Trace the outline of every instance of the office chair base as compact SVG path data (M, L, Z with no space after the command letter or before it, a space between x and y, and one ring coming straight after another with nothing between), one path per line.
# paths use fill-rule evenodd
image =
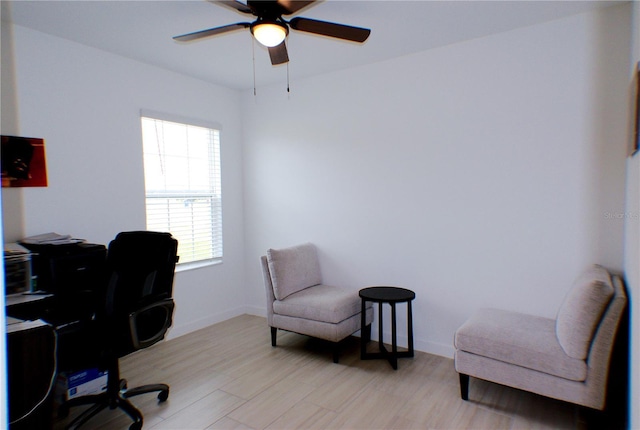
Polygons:
M129 389L122 393L122 395L125 399L142 394L154 392L159 392L157 397L160 402L164 402L168 399L169 391L169 386L165 384L151 384Z
M153 384L127 389L127 383L124 378L119 381L120 390L114 394L107 392L95 395L84 396L69 400L64 403L58 408L58 417L65 417L69 415L69 408L82 405L93 404L93 406L84 411L69 424L66 428L70 430L79 428L93 417L106 408L113 409L119 408L125 412L134 422L129 426L129 430L141 430L143 423L143 417L141 412L127 399L134 396L159 391L157 398L161 402L168 400L169 390L169 386L165 384Z

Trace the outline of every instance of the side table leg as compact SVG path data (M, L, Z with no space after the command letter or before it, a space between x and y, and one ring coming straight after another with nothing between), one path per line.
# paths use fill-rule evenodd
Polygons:
M378 309L379 307L378 316L378 329L379 351L382 352L384 351L383 338L383 313L382 302L377 303L379 304Z
M411 301L408 301L407 317L408 321L408 348L409 356L412 357L414 356L413 329L412 316L412 308Z
M392 352L390 356L390 362L395 371L397 368L397 359L398 355L397 346L397 335L396 312L396 308L395 303L391 303L392 321Z
M370 337L370 333L368 338L365 333L367 329L366 326L366 302L363 297L361 307L361 337L360 341L361 345L361 360L364 360L366 352L366 344Z

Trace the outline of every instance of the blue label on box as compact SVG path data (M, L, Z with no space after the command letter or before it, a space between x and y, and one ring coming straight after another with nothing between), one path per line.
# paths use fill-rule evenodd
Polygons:
M100 371L96 368L92 368L80 372L72 373L68 375L68 380L67 385L70 390L83 384L96 379L107 374L107 371Z

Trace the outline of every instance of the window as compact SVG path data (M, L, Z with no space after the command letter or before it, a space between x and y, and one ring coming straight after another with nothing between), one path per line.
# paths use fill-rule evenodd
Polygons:
M143 112L142 125L146 201L146 215L147 229L154 231L169 231L178 241L179 264L194 262L208 262L222 259L223 252L222 239L222 218L220 164L220 132L217 128L167 120L146 116Z

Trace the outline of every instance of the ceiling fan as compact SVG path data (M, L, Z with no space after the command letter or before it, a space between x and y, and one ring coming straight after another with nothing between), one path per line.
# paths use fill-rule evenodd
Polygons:
M283 15L292 15L304 8L313 4L315 0L247 0L246 4L236 0L208 0L214 3L232 9L242 14L253 15L258 18L252 22L241 22L203 30L173 37L173 39L182 42L187 42L242 29L249 28L253 36L260 43L268 48L272 65L284 64L289 61L285 40L290 28L300 31L361 43L367 39L372 30L364 28L300 17L295 17L288 21L284 19Z

